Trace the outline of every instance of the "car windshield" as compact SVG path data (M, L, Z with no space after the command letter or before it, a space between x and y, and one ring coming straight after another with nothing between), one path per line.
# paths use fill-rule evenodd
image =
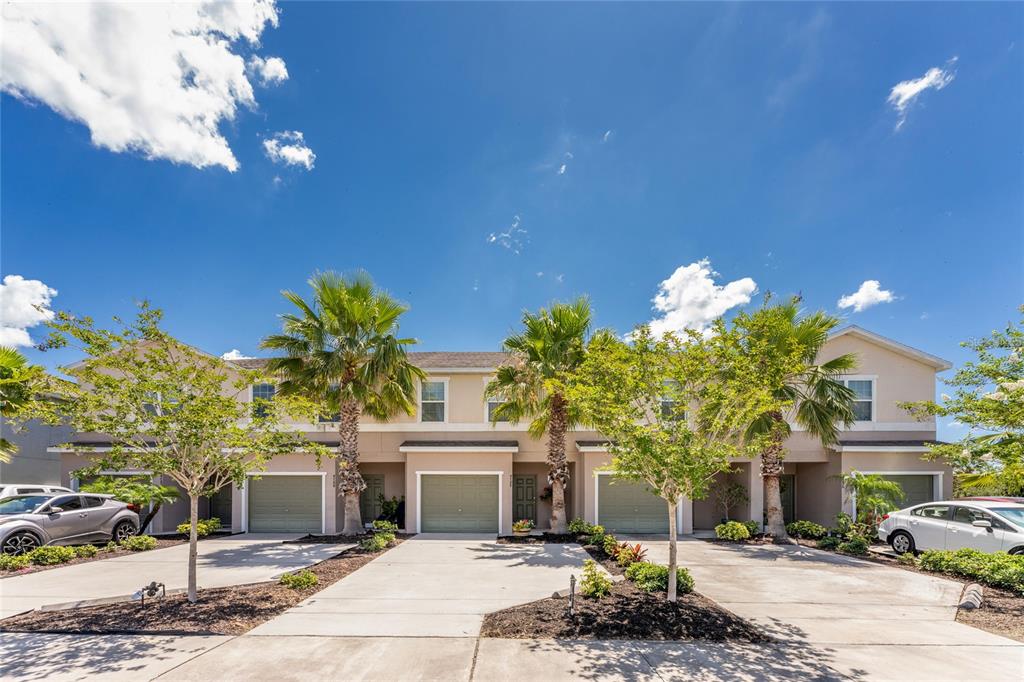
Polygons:
M11 514L18 514L30 512L49 500L53 496L47 495L29 495L27 496L9 497L0 499L0 514L6 515Z
M991 510L1021 528L1024 528L1024 508L995 508Z

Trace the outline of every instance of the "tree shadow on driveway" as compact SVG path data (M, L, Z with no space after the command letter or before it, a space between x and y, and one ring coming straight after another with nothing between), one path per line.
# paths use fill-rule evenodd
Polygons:
M551 543L539 544L510 544L492 543L470 547L469 550L475 554L474 559L494 560L508 562L509 566L517 566L552 568L582 568L583 561L589 557L581 547L573 545Z

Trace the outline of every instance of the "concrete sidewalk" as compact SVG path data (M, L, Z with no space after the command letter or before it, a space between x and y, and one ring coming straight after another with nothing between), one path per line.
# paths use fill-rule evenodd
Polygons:
M286 635L310 635L360 637L477 637L485 613L548 597L556 590L567 588L571 574L579 576L586 553L577 546L553 544L548 545L498 544L493 535L476 537L464 535L422 534L409 539L348 576L252 631L249 636Z
M43 606L130 595L143 585L152 581L163 582L168 590L187 587L188 543L172 547L129 554L124 556L62 567L21 576L0 579L0 619ZM246 534L205 540L198 543L199 556L197 566L199 588L207 588L267 581L283 573L317 563L355 545L283 544L284 540L299 538L302 534Z

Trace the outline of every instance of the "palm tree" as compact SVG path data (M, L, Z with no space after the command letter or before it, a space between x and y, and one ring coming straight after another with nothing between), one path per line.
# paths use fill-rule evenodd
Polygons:
M561 378L577 369L584 359L586 339L591 323L591 310L588 300L582 297L569 304L556 303L536 313L525 312L522 319L524 331L509 336L503 343L503 348L511 357L511 362L499 368L494 379L486 387L486 396L503 400L492 414L492 421L506 420L515 423L530 418L529 434L540 439L546 432L548 439L548 478L552 491L551 530L555 533L566 533L565 489L569 480L565 451L565 437L568 430L576 428L581 422L581 411L568 401L559 386Z
M0 416L6 420L21 416L34 405L44 370L37 366L30 365L24 355L10 347L0 346ZM6 439L0 438L0 462L8 463L18 447Z
M376 287L368 274L362 272L346 277L333 272L315 273L309 282L313 290L313 300L308 303L295 292L281 292L299 311L281 315L283 333L268 336L261 343L261 347L283 352L283 356L270 360L268 371L281 379L277 390L283 395L298 395L314 401L328 414L338 414L339 444L335 467L337 493L344 498L345 517L343 535L362 533L359 498L366 485L358 469L359 416L366 414L384 420L402 411L412 415L415 411L415 387L425 376L424 372L409 362L406 347L416 343L415 339L397 337L398 319L409 308Z
M828 339L829 332L839 324L838 319L821 311L805 315L799 309L800 297L793 297L788 302L776 305L766 305L752 314L737 316L737 324L748 336L750 349L757 354L767 373L772 374L776 399L790 403L790 418L811 436L819 440L826 447L838 443L839 425L847 427L854 422L853 402L855 394L838 378L856 368L857 360L854 354L845 354L817 365L817 356ZM747 432L747 438L761 437L767 440L761 455L761 470L767 514L767 533L779 541L788 541L782 509L780 479L783 469L784 443L791 433L791 424L781 410L773 410L762 415L752 423Z

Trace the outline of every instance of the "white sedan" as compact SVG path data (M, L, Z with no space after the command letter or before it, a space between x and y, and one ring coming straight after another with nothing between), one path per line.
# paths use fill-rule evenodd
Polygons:
M1024 554L1024 504L996 501L953 501L925 503L887 514L878 528L878 538L889 543L898 554L934 549L956 550L963 548L972 548L986 553L1005 551L1011 554Z

